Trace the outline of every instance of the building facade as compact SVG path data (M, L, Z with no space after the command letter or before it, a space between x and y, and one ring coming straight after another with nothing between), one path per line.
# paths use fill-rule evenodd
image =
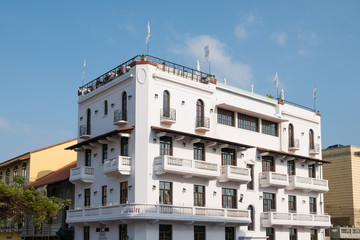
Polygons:
M75 227L75 239L129 239L133 240L154 239L282 239L324 239L324 229L330 227L330 217L323 212L323 193L328 191L327 180L322 180L322 165L326 162L321 159L321 129L320 114L293 105L284 101L279 101L219 83L213 76L164 60L149 56L137 56L80 88L79 93L78 110L79 142L68 148L78 152L77 167L71 170L70 179L75 185L75 208L68 211L67 222Z

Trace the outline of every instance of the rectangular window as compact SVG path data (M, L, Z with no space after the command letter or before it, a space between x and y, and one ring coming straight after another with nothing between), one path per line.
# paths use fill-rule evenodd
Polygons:
M276 195L271 193L263 193L263 212L267 212L276 211Z
M204 207L205 205L205 186L198 185L194 185L194 206L199 206Z
M165 137L160 137L160 155L167 155L172 156L172 139L173 138L169 137L163 136Z
M120 185L120 204L126 204L128 201L128 182L121 182Z
M107 159L108 153L108 145L107 144L103 144L102 149L102 163L105 163L103 162Z
M90 227L88 226L84 226L83 230L84 240L90 240Z
M288 173L289 177L291 175L295 175L295 161L293 160L289 160L291 161L287 161L287 165Z
M225 240L235 240L235 228L233 227L225 227Z
M129 149L128 138L126 137L121 137L121 156L129 156Z
M278 129L277 123L272 122L264 120L262 120L262 133L265 134L274 136L278 136L278 131L277 127Z
M274 228L266 228L266 232L267 240L275 240L275 233Z
M107 186L105 185L106 186L102 186L102 206L106 206L107 204Z
M217 119L218 123L230 126L234 126L234 112L218 108L217 115Z
M288 198L288 207L289 213L296 213L296 196L289 195Z
M226 148L222 148L221 151L222 165L231 165L236 166L236 154L234 149Z
M316 169L315 164L311 164L309 165L308 166L308 174L310 178L316 178Z
M265 172L275 172L275 168L274 159L272 156L263 156L262 159L262 171Z
M164 225L160 224L159 227L159 240L172 240L172 225Z
M316 200L318 199L311 197L309 199L309 204L310 214L316 214L317 212L317 204Z
M205 150L204 143L194 143L193 147L194 153L194 159L197 160L205 160Z
M317 230L315 229L310 229L311 240L317 240L318 239L317 236Z
M159 203L162 204L172 204L172 183L170 182L166 182L160 181L159 194Z
M225 208L232 208L236 209L237 208L237 204L236 197L237 193L236 189L234 189L222 188L222 207Z
M238 127L244 129L256 132L258 132L258 119L254 117L253 117L238 113Z
M247 164L247 168L249 169L250 173L251 181L247 183L247 189L250 190L254 190L254 175L253 177L254 172L252 171L254 171L253 166L252 164Z
M205 226L194 226L194 240L203 240L207 239L205 237Z
M85 207L90 207L90 188L86 188L88 189L84 189L84 207L87 208Z
M291 228L289 230L289 239L292 240L297 240L297 229Z
M86 149L85 152L85 166L91 166L91 151L90 149Z
M127 224L123 224L119 225L119 240L128 240L127 231Z

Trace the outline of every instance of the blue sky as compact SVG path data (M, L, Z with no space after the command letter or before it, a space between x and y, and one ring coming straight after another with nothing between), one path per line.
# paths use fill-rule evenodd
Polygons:
M210 44L211 71L221 81L226 76L227 84L247 89L253 84L255 93L276 95L273 80L276 71L279 75L279 87L285 90L285 99L305 106L314 107L313 88L317 88L316 108L322 113L322 139L323 147L338 143L346 145L360 145L359 111L360 89L359 73L360 53L360 1L307 1L222 1L151 1L43 1L14 1L0 2L0 74L1 78L0 99L0 163L20 154L76 137L77 129L77 90L81 83L83 59L87 59L85 82L91 81L99 75L138 54L146 53L145 39L147 31L147 21L151 24L150 54L165 59L194 68L198 58L203 71L209 71L204 56L204 46Z

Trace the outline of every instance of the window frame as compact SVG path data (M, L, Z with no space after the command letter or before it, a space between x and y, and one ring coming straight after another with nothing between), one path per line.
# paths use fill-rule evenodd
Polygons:
M203 143L198 142L193 144L194 160L205 161L205 144Z
M87 135L91 135L91 111L89 107L87 110L87 118L86 127L87 125L86 133Z
M313 240L318 240L317 229L310 229L310 239Z
M297 240L297 229L293 228L289 228L289 240Z
M254 206L250 205L249 204L248 209L250 212L250 218L251 222L248 226L248 231L255 231L255 211Z
M84 208L89 208L91 205L91 188L88 188L84 189Z
M233 227L225 227L225 240L235 240L235 228Z
M160 137L160 155L163 156L163 155L172 156L173 154L173 148L172 137L164 136L162 137Z
M288 161L287 162L287 174L290 176L296 175L296 165L295 160L290 160Z
M124 181L126 182L120 182L120 204L127 204L128 202L128 181Z
M123 156L129 156L129 138L125 137L121 137L120 140L120 155Z
M317 214L317 198L311 197L309 197L309 210L310 214Z
M267 240L275 240L275 232L274 228L267 227L266 230L266 232Z
M204 108L205 108L204 103L201 99L198 99L196 103L196 127L204 127L205 125Z
M203 226L194 225L194 240L205 240L206 238L206 228L207 227Z
M288 195L288 209L289 213L296 213L297 209L297 205L296 196L294 195Z
M247 167L249 169L250 173L251 180L247 183L247 190L254 190L254 165L252 164L247 164L246 168Z
M159 181L159 204L170 205L174 204L173 203L172 186L173 185L172 182Z
M119 240L128 240L127 230L128 228L127 229L127 224L120 224L119 227Z
M172 240L172 225L166 224L159 224L159 240Z
M108 102L106 99L104 102L104 116L107 116L108 114Z
M107 185L103 185L105 186L102 186L102 206L107 206Z
M273 156L263 156L262 159L262 172L275 172L275 161Z
M84 166L86 166L90 167L92 163L91 162L92 158L91 160L92 156L92 150L90 149L85 149L85 161Z
M220 108L217 108L217 121L220 125L221 124L234 127L235 125L235 113L232 111Z
M259 119L255 117L250 116L242 113L238 113L238 128L239 128L255 132L259 132Z
M311 128L309 131L309 150L314 150L315 148L314 136L314 132Z
M102 147L102 164L104 164L105 160L109 159L108 158L108 144L103 144Z
M221 151L221 160L222 166L230 165L233 166L237 166L236 150L231 148L222 148Z
M308 174L309 178L316 178L316 168L315 164L309 164L308 167Z
M205 186L199 185L194 185L194 206L205 207L206 201L206 190ZM201 190L202 187L202 192Z
M222 189L222 208L238 209L237 208L237 189L223 188Z
M164 90L163 93L163 117L170 117L170 94L168 90Z
M276 194L272 193L263 192L263 212L272 212L276 211Z
M121 99L121 120L126 121L127 121L127 94L125 90L122 94Z
M261 120L261 125L262 133L267 135L274 136L278 137L278 123L272 122L273 121L269 121L262 119Z
M290 123L288 127L288 147L295 147L294 129L294 128L293 124Z
M83 229L83 234L84 240L90 240L90 226L84 226Z

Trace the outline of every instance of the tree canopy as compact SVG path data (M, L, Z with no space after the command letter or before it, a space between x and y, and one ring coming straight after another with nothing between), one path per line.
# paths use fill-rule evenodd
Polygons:
M6 221L10 219L17 222L22 222L28 219L32 219L34 225L40 225L44 222L56 217L58 211L66 206L70 205L70 200L66 200L54 197L47 197L45 189L45 194L33 188L27 189L23 189L22 186L24 182L24 179L20 177L16 177L14 185L8 185L0 181L0 221Z

